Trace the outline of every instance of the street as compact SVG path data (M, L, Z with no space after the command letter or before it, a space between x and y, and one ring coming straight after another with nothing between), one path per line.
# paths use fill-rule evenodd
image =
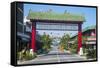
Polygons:
M62 53L58 48L58 46L52 46L52 50L46 55L41 55L36 58L32 60L25 61L21 62L18 62L19 66L21 64L35 64L48 63L54 63L57 62L55 63L60 62L66 62L79 61L84 61L87 59L84 57L80 56L76 54L71 54L67 52L67 51Z

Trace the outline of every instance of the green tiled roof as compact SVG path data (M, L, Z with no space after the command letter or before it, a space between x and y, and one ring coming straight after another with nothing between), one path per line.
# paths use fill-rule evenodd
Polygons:
M83 21L81 22L85 21L85 20L84 16L76 14L66 13L61 13L63 14L59 13L56 13L52 11L48 12L36 12L30 11L27 17L27 19L37 19L46 20L44 19L49 20L57 20L70 21Z
M93 25L93 26L86 27L85 30L84 28L82 32L84 32L88 30L95 29L96 29L96 26Z
M96 25L92 25L94 26L89 26L82 30L82 34L83 33L89 30L96 29ZM78 35L78 33L77 33L70 38L72 38Z

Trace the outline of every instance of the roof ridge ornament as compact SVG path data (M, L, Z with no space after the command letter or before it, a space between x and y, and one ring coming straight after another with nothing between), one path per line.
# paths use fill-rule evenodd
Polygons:
M50 9L49 8L48 12L52 12L54 10Z
M64 13L65 15L67 12L67 10L65 10Z

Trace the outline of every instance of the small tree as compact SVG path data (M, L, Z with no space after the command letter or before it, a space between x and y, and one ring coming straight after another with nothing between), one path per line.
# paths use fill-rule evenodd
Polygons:
M73 41L74 41L74 42L71 47L72 54L73 53L77 53L78 43L78 41L77 36L76 36ZM82 36L82 45L83 43L85 45L87 40L87 36ZM83 48L83 44L82 46L84 54L85 52L86 54L86 50L87 50L85 46Z
M68 34L64 34L60 40L60 46L63 51L64 49L67 50L68 48L68 43L70 39L70 35Z
M71 46L71 52L73 53L77 53L78 43L77 36L74 40L74 42Z
M87 49L86 44L87 40L87 36L82 36L82 40L83 48L83 52L84 54L87 53Z
M89 48L92 46L87 46L86 43L88 40L87 41L87 36L83 36L82 38L82 42L85 46L84 48L83 46L83 51L85 54L88 60L89 59L96 59L96 49L92 48Z
M48 35L46 35L45 33L41 36L41 40L43 43L42 48L46 53L50 51L52 42L52 38Z

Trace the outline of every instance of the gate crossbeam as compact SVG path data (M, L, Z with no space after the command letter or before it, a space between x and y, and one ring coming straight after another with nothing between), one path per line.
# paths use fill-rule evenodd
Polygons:
M81 54L82 44L82 24L85 20L85 18L83 16L74 14L67 14L69 13L61 14L53 12L47 12L49 13L43 12L34 12L30 11L27 17L27 19L29 19L32 23L32 34L31 45L33 50L33 52L36 46L35 41L36 43L35 37L36 33L36 29L41 30L45 30L43 29L50 30L74 30L72 31L77 30L78 30L78 54ZM37 23L38 22L44 22L50 24L48 25L38 25L40 24L36 25ZM63 23L64 25L62 25L62 26L58 24L56 25L53 24L53 25L49 23ZM66 23L73 24L77 24L77 28L76 26L68 26L68 24ZM65 23L67 24L65 25L64 23Z

